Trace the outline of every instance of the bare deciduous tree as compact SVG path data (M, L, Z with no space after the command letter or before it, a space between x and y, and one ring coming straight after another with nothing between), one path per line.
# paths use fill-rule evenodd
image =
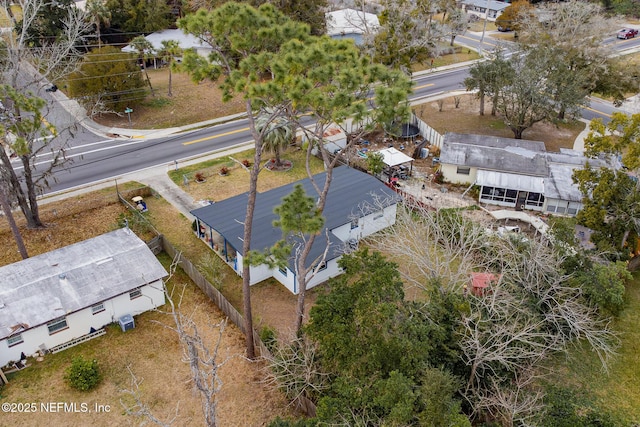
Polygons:
M183 346L184 355L183 359L189 366L194 389L200 396L205 425L209 427L216 427L216 409L217 405L216 396L223 384L217 372L227 361L218 362L219 352L223 334L227 322L226 318L215 325L209 325L211 329L217 331L217 336L213 341L213 346L207 343L193 317L194 313L186 314L181 307L186 286L173 286L173 291L169 292L164 288L166 300L170 309L166 312L159 311L171 316L173 321L171 325L160 322L155 322L166 328L175 332ZM132 381L132 388L122 392L135 400L132 406L122 402L127 412L132 415L141 416L159 425L170 425L175 421L179 408L179 404L176 408L176 415L166 424L155 417L149 407L143 402L139 392L140 382L130 370ZM170 267L169 276L165 283L170 281L173 276L181 255L177 254Z
M477 403L473 406L478 410L485 410L495 419L500 420L502 425L509 427L516 425L530 425L533 418L539 417L544 410L543 394L541 390L535 387L535 381L540 377L535 373L539 370L534 367L525 367L520 371L514 374L514 378L503 381L492 378L490 388L481 392L478 396L474 396Z
M57 81L75 70L82 53L77 49L78 41L91 29L85 13L75 7L68 8L66 17L59 25L60 33L53 42L35 45L30 37L30 29L37 27L40 13L51 3L44 0L28 0L21 2L22 10L21 32L7 32L2 38L5 49L0 71L2 83L24 99L31 99L32 105L37 106L37 113L45 119L51 110L35 103L38 91L51 82ZM43 227L37 208L37 196L42 189L48 186L47 177L51 178L53 168L61 165L67 160L63 153L77 123L64 124L57 129L43 121L38 122L38 127L21 125L22 121L29 118L35 111L23 111L25 104L17 101L14 96L13 102L5 107L13 114L3 114L2 125L8 128L12 127L20 144L14 151L19 155L24 172L22 176L17 175L8 155L0 157L3 167L7 170L4 175L9 194L16 199L30 227ZM36 174L35 156L48 148L53 154L55 159L46 166L40 165ZM36 141L43 133L48 133L42 144ZM6 9L10 8L9 2L2 2ZM16 25L15 18L11 15L12 24ZM8 141L4 140L2 145L11 145Z
M570 276L563 273L563 252L553 250L546 241L531 239L520 234L508 233L503 236L487 232L486 228L458 213L444 210L431 212L419 206L399 209L396 225L367 238L373 246L412 262L399 264L404 281L425 290L434 283L442 284L444 292L461 292L462 285L469 282L471 272L492 272L497 279L482 294L466 293L469 308L461 311L459 337L461 357L469 369L467 383L462 392L475 414L488 414L508 425L527 422L540 406L541 391L532 386L534 377L540 373L540 362L556 352L561 352L579 341L585 341L598 355L604 368L615 350L618 339L609 326L610 319L601 317L582 295L581 289L571 285Z
M213 326L213 328L218 330L218 336L212 349L206 344L192 316L184 313L180 310L180 302L176 307L170 295L168 299L171 308L170 312L176 326L165 326L176 332L184 348L184 361L188 363L191 371L194 388L200 395L205 425L212 427L216 427L216 395L222 387L222 382L218 374L218 370L224 363L217 360L223 332L226 325L226 319Z
M150 409L148 404L144 402L140 388L140 386L144 380L143 378L138 379L132 371L130 366L126 366L131 379L131 388L120 390L121 394L125 395L125 399L120 398L120 402L123 407L126 414L132 416L144 418L144 420L141 425L144 425L148 421L156 425L163 427L169 427L174 423L178 415L180 404L180 402L177 402L175 415L169 420L165 422L156 417Z
M424 206L412 205L404 205L398 207L395 225L368 237L367 241L382 252L395 254L400 259L411 260L410 264L400 262L399 268L404 282L421 289L426 289L431 279L439 278L451 289L460 290L468 278L471 271L477 270L481 271L488 268L477 255L487 240L485 228L462 215L451 215L448 227L438 220L438 214ZM453 233L457 236L454 240Z
M298 337L289 343L278 343L271 350L272 354L266 357L267 362L265 383L275 389L283 391L292 404L301 397L312 398L319 396L329 385L329 374L322 372L319 367L318 358L319 358L317 345L304 337Z

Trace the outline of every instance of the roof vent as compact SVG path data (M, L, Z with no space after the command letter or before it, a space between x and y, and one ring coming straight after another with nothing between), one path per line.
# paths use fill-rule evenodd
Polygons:
M60 273L58 276L60 280L65 280L66 278L66 273Z

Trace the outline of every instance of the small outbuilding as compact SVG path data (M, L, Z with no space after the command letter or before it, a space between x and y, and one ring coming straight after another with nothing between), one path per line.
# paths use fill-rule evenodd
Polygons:
M411 157L393 147L389 147L378 151L383 157L383 161L387 167L389 172L393 172L395 170L399 172L403 171L405 176L411 176L412 172L412 168L414 159ZM390 179L394 173L389 173Z
M488 292L491 285L496 283L500 280L500 275L492 273L486 273L472 272L471 275L471 290L472 294L476 296L480 296L484 295Z

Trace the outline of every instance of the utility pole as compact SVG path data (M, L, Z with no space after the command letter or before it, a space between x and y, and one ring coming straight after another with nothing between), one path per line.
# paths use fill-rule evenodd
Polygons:
M479 44L478 52L481 57L483 54L483 50L482 46L485 35L488 17L489 12L491 3L491 0L487 0L487 3L485 11L485 17L483 27L482 35Z

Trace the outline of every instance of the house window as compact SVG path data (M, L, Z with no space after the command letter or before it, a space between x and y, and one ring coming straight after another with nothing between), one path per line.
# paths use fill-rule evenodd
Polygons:
M457 169L457 174L465 175L469 175L470 173L470 167L464 167L458 166Z
M322 262L318 267L318 265L314 266L313 271L318 272L325 270L326 270L327 267L326 262Z
M351 225L350 227L352 230L358 228L359 224L359 219L357 218L351 220Z
M281 274L286 277L288 275L288 271L287 268L280 268L278 269Z
M526 203L527 206L532 206L541 207L544 203L544 197L541 193L529 192L527 196Z
M58 332L68 328L68 325L66 319L64 317L47 323L47 327L49 332L49 335L51 335Z
M10 337L7 340L8 347L12 347L16 345L20 344L24 342L21 334L17 334Z
M490 201L494 201L508 203L513 203L515 204L518 192L517 190L501 188L491 187L487 187L483 186L481 191L480 198L481 200Z
M94 315L99 313L105 311L104 303L100 303L100 304L93 305L91 308L92 310L92 314Z
M142 296L142 293L140 288L134 290L129 293L130 299L131 300L138 298Z
M567 213L570 215L576 215L580 209L581 208L581 204L580 203L570 202L568 206Z

